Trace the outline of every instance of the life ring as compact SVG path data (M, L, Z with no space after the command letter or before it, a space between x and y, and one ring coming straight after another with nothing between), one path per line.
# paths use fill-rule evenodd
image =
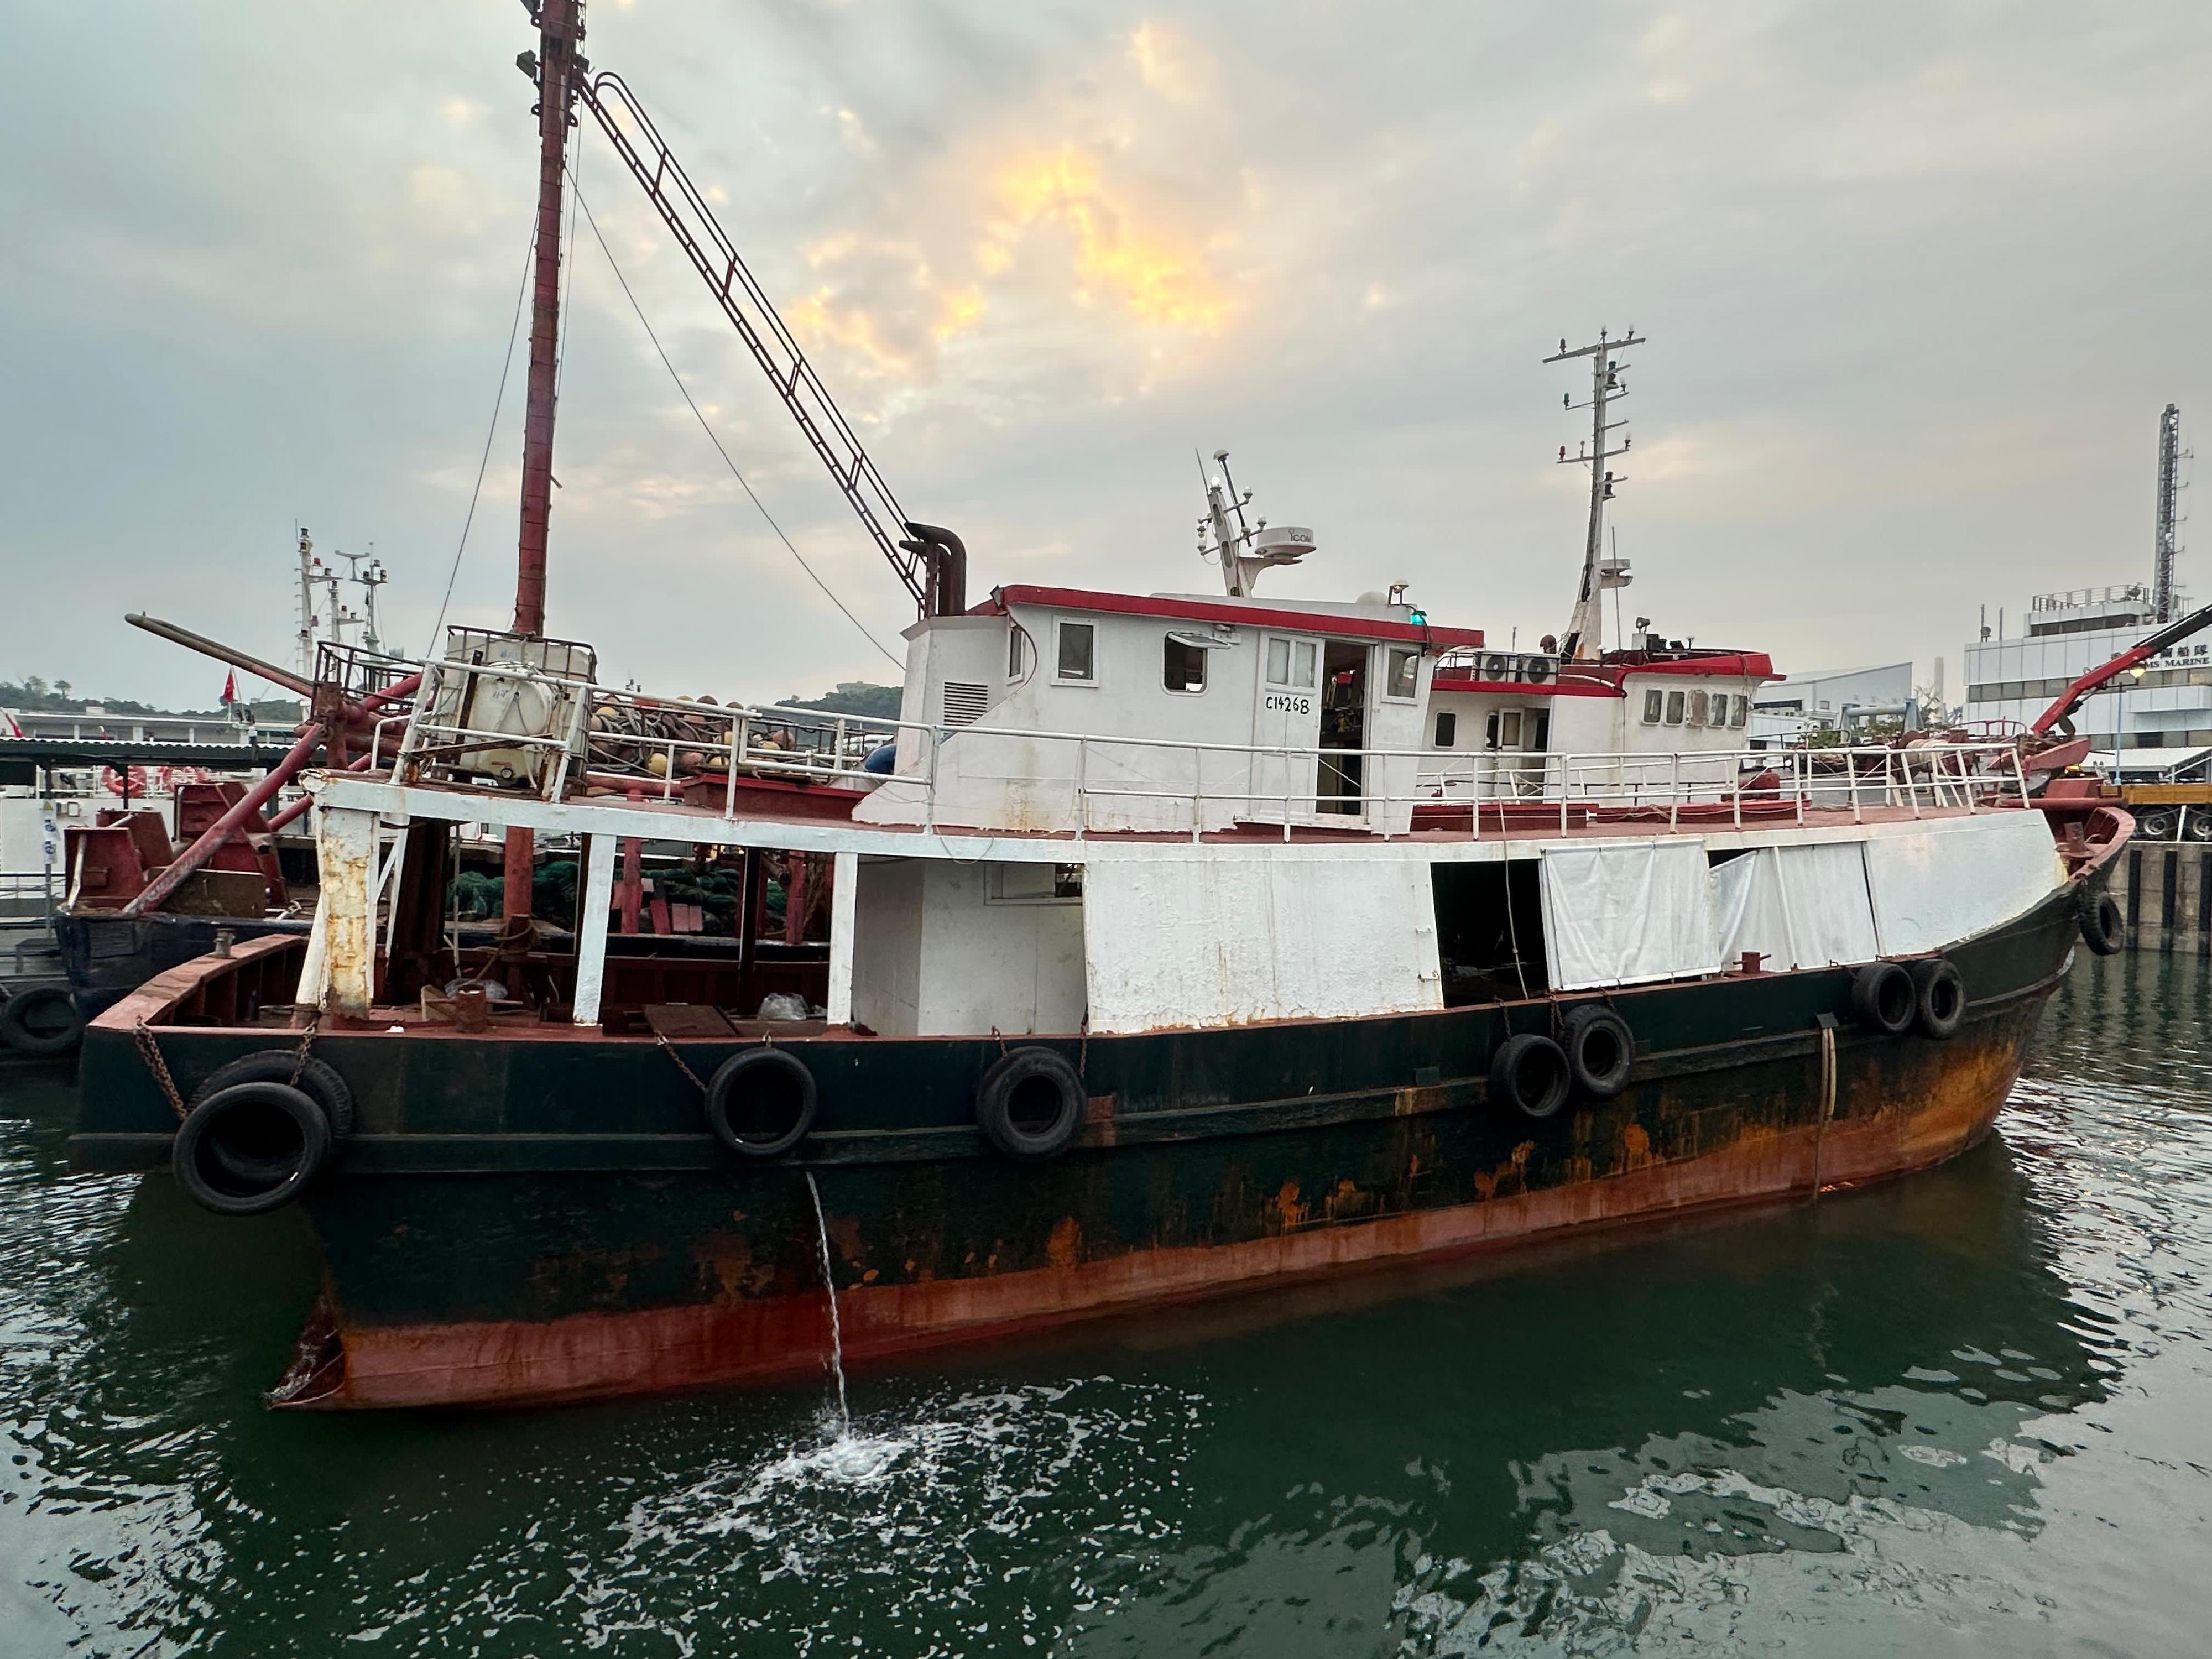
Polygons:
M2076 901L2077 921L2083 941L2094 953L2102 956L2116 955L2125 945L2127 925L2124 911L2108 888L2100 886L2094 890L2083 889Z
M27 1056L55 1056L69 1053L79 1044L86 1022L67 990L57 986L42 986L16 994L0 1004L0 1039L9 1048Z
M1895 962L1875 962L1854 969L1851 982L1851 999L1855 1012L1863 1023L1887 1035L1900 1035L1912 1024L1917 1012L1918 997L1910 972Z
M234 1084L209 1095L189 1111L173 1140L172 1168L180 1185L202 1206L225 1215L258 1214L279 1208L298 1196L322 1170L332 1149L329 1122L320 1105L302 1090L279 1082L252 1081Z
M1037 1046L1011 1049L988 1068L976 1091L976 1123L984 1138L997 1152L1018 1161L1040 1161L1059 1155L1073 1140L1079 1128L1085 1101L1085 1085L1075 1067L1057 1052Z
M1551 1038L1531 1032L1510 1036L1494 1054L1489 1071L1489 1097L1492 1103L1510 1105L1527 1117L1539 1121L1551 1117L1566 1103L1574 1077L1565 1050Z
M1916 992L1916 1020L1921 1032L1934 1039L1948 1039L1957 1032L1963 1023L1967 1000L1963 978L1954 963L1941 957L1915 962L1911 972Z
M1566 1013L1563 1024L1563 1045L1577 1089L1587 1097L1603 1100L1616 1097L1626 1085L1634 1060L1635 1040L1630 1027L1620 1015L1600 1002L1582 1003Z
M707 1085L705 1111L711 1131L724 1146L742 1157L759 1160L779 1158L798 1145L811 1129L818 1108L818 1090L814 1077L803 1062L787 1050L763 1047L738 1054L719 1066Z

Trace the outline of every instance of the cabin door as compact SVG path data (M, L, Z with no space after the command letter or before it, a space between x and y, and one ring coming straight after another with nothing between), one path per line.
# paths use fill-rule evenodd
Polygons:
M1320 814L1364 818L1370 757L1361 752L1368 749L1370 647L1360 642L1329 641L1324 649L1319 740L1322 752L1318 770L1316 808Z
M1255 708L1249 817L1263 821L1310 822L1316 805L1316 749L1320 746L1322 644L1316 640L1263 634L1259 654L1261 683Z

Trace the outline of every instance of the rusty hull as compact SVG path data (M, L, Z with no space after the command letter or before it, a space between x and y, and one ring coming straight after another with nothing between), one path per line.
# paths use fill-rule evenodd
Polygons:
M1980 1013L1954 1040L1845 1038L1832 1121L1820 1114L1818 1050L1649 1081L1616 1102L1500 1139L1487 1108L1234 1140L1079 1152L1043 1172L982 1162L935 1170L823 1170L846 1360L866 1364L950 1343L988 1340L1138 1307L1279 1285L1365 1266L1468 1254L1706 1212L1832 1191L1925 1168L1985 1136L2021 1065L2048 983ZM351 1315L343 1279L361 1277L362 1261L344 1257L278 1403L322 1408L538 1402L814 1374L825 1365L830 1334L811 1225L790 1196L742 1212L671 1176L650 1183L659 1235L573 1237L568 1205L539 1201L450 1242L540 1249L529 1271L539 1294L583 1310L550 1319L459 1318L390 1322ZM675 1262L697 1294L674 1305L623 1306L632 1286ZM395 1212L386 1214L383 1254L441 1246ZM358 1227L318 1206L318 1222Z

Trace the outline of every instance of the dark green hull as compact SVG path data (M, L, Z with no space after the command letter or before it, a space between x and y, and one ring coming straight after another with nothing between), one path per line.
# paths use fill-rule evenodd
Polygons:
M1001 1050L996 1041L823 1036L784 1042L818 1079L822 1115L796 1157L767 1166L744 1164L706 1133L697 1085L656 1042L537 1026L511 1037L332 1033L314 1044L356 1092L360 1131L309 1200L328 1267L325 1306L282 1397L295 1404L392 1405L561 1398L788 1374L819 1366L830 1341L810 1170L827 1213L847 1355L861 1359L1362 1264L1462 1252L1875 1179L1940 1161L1980 1139L2008 1091L2076 933L2070 888L2019 921L1952 951L1972 1000L1964 1029L1948 1040L1875 1035L1853 1023L1847 970L1756 975L1620 991L1608 999L1637 1033L1639 1057L1627 1092L1535 1122L1486 1102L1481 1077L1508 1030L1550 1030L1559 1008L1544 1000L1417 1015L1095 1038L1042 1039L1080 1067L1091 1107L1076 1148L1045 1164L1012 1164L988 1152L972 1122L976 1082ZM125 1029L99 1025L87 1036L84 1121L72 1149L82 1166L143 1167L162 1160L173 1118ZM183 1087L273 1035L216 1027L162 1032L163 1052ZM690 1071L703 1077L744 1043L679 1043ZM1834 1099L1824 1090L1823 1017L1833 1022Z

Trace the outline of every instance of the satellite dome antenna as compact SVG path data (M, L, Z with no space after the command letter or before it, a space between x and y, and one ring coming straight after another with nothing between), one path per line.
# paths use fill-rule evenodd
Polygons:
M1295 565L1316 547L1313 531L1303 526L1269 526L1265 517L1248 523L1244 508L1252 501L1252 491L1237 491L1229 468L1229 452L1224 449L1213 454L1218 474L1208 474L1202 456L1197 458L1208 505L1207 514L1198 521L1200 556L1218 560L1229 597L1252 598L1259 572L1278 566Z

